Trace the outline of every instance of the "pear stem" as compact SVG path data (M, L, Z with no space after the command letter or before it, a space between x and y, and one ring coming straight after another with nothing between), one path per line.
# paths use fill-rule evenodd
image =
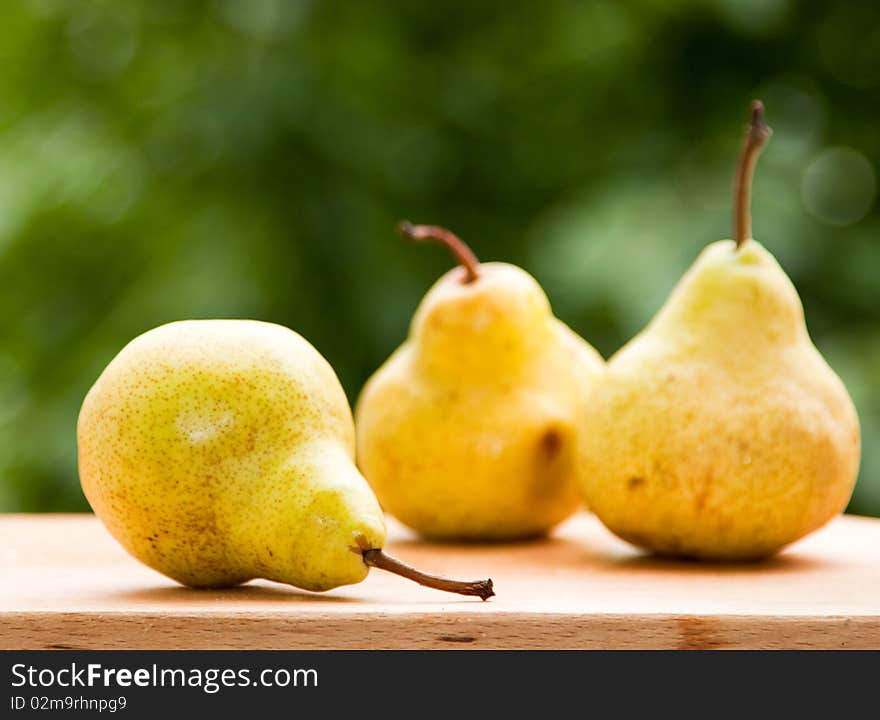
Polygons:
M477 596L484 601L495 595L491 579L470 582L454 580L424 573L390 556L380 549L368 549L361 552L366 565L382 569L411 580L421 585L440 590L464 595Z
M772 130L764 122L764 105L759 99L751 103L750 120L741 148L736 170L734 190L734 238L737 250L752 236L750 211L752 178L758 156L772 134Z
M479 261L469 246L456 235L447 229L439 226L421 225L414 225L405 219L398 224L397 231L403 236L411 240L418 241L433 240L446 246L466 271L465 283L471 283L479 278Z

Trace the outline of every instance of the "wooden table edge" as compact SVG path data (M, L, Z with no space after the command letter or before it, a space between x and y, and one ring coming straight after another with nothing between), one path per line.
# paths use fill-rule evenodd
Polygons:
M474 613L453 611L401 613L368 612L350 616L232 611L221 616L185 611L14 611L0 611L0 650L57 649L117 649L306 650L539 649L880 649L880 615L776 615L730 614L704 615L659 613L641 614L543 612L521 613L493 612Z

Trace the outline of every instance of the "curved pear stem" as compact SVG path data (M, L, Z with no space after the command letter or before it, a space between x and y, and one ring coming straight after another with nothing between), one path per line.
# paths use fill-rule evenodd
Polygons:
M752 178L758 156L773 132L764 122L764 106L760 100L754 100L751 106L750 120L741 149L736 170L734 192L734 238L737 250L752 236L750 211Z
M494 595L492 579L471 582L454 580L424 573L384 553L381 549L368 549L361 552L366 565L382 569L406 578L424 586L440 590L459 594L480 597L483 602Z
M433 240L446 246L457 260L464 268L467 274L464 283L470 283L479 278L479 261L469 246L456 235L447 229L439 226L421 225L415 225L405 220L398 223L397 230L401 235L411 240L418 241Z

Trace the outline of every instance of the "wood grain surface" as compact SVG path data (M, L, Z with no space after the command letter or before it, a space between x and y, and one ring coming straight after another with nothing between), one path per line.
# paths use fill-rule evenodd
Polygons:
M724 565L675 561L646 557L608 533L594 518L584 513L566 523L550 539L513 545L442 545L421 543L392 523L388 551L423 569L469 580L492 576L498 595L487 602L439 593L376 570L362 583L318 595L261 580L224 592L184 589L128 557L92 515L0 515L0 649L83 648L144 649L400 649L763 648L880 648L880 520L845 516L771 560L760 564Z

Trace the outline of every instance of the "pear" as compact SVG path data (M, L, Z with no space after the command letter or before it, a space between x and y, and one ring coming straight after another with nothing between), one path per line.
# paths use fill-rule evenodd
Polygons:
M857 414L844 386L819 353L808 335L801 302L792 283L771 254L751 238L749 203L754 162L771 133L763 119L763 105L756 101L741 154L735 182L735 239L710 244L686 273L650 324L608 361L605 378L593 394L584 421L590 431L581 434L583 493L592 510L612 532L638 546L662 554L725 560L759 559L770 555L816 529L844 510L852 492L859 466L860 436Z
M382 567L433 587L486 598L492 595L491 582L461 583L419 573L381 552L386 531L382 509L354 464L354 424L344 391L329 364L305 339L287 328L268 323L243 320L177 321L152 330L131 341L106 368L85 398L78 421L79 472L83 489L95 513L127 551L150 567L189 587L228 587L260 577L318 592L365 579L370 566Z
M468 247L450 231L436 226L416 226L404 221L398 230L413 240L435 240L447 246L461 264L440 278L421 302L413 318L408 338L366 383L355 409L359 466L387 511L425 537L461 540L505 540L542 535L580 507L577 479L577 426L583 403L604 363L596 351L553 316L548 299L536 280L519 267L501 262L480 263Z

